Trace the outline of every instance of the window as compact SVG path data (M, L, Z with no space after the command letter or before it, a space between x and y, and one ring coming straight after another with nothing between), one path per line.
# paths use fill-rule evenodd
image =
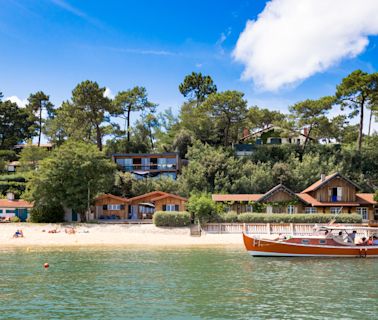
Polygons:
M294 214L295 212L295 206L293 205L289 205L287 208L287 213L290 214Z
M301 242L303 244L308 244L309 242L309 240L307 239L302 239Z
M306 207L305 209L305 213L308 214L315 214L317 211L318 210L314 207Z
M337 214L341 213L342 209L342 207L331 207L330 209L330 213L333 214Z
M246 205L246 212L248 212L252 213L253 211L253 206L251 205Z
M357 214L360 214L361 215L363 220L368 220L368 208L366 207L358 207L356 210Z
M8 209L4 212L7 213L15 213L15 209Z
M163 211L179 211L179 205L171 204L165 204L167 205L163 205Z
M320 239L319 242L319 244L326 244L326 240L324 239Z
M119 204L111 204L107 205L107 210L121 210L121 205Z
M342 201L343 188L341 187L333 187L328 189L329 191L330 201L333 202Z
M176 167L176 158L159 158L157 159L158 169L175 169Z

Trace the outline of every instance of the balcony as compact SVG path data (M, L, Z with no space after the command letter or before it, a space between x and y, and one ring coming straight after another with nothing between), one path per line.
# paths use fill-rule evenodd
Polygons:
M136 164L132 165L126 165L124 166L120 165L123 171L129 172L136 171L176 171L177 169L177 165L175 164L152 164L148 165L140 164Z

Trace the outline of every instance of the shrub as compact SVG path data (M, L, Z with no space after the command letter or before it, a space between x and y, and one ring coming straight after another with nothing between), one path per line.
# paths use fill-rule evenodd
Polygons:
M58 205L54 205L56 206L36 206L31 210L30 215L30 220L31 222L40 223L50 223L63 222L64 220L64 211L62 207Z
M161 227L179 227L186 226L190 225L191 220L191 216L188 212L168 211L159 211L154 213L153 218L153 222L156 226Z
M16 222L20 222L20 218L16 216L12 216L11 218L10 216L10 221L16 223Z
M225 213L220 216L222 222L231 223L238 222L238 216L236 212L235 211L231 211L226 213Z
M334 215L328 214L274 214L252 213L243 213L238 216L238 222L243 223L328 223L333 220L337 223L361 223L362 219L360 215L354 214L341 214L335 217Z
M214 202L212 201L211 197L206 194L202 193L204 194L196 194L191 196L188 201L187 205L188 211L194 215L196 219L197 219L201 222L205 223L214 220L218 219L218 215L216 211L216 207Z

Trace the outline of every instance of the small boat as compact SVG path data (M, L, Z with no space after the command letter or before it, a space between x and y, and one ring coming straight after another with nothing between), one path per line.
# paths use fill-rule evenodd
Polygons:
M366 227L360 227L357 229L367 235L361 239L362 243L355 244L354 241L356 233L355 229L350 227L330 226L323 226L314 230L314 234L310 236L301 236L285 237L281 235L275 239L266 239L255 236L248 235L243 232L243 238L246 249L252 256L273 257L374 257L378 258L378 228Z

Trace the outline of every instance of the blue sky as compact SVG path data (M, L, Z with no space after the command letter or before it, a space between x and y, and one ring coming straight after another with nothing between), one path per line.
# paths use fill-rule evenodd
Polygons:
M223 1L206 0L176 1L172 0L106 1L48 0L33 1L25 0L0 0L0 89L6 97L15 96L23 100L33 91L44 90L56 105L69 98L72 90L79 82L89 79L109 88L113 94L137 85L146 86L151 100L159 104L160 111L170 106L177 111L184 100L177 89L186 74L195 71L211 75L220 90L234 89L244 92L249 104L284 110L288 105L306 98L316 98L334 93L335 87L343 77L358 68L374 73L378 66L378 38L374 36L375 30L361 31L369 41L358 54L340 55L332 63L321 70L272 90L263 86L257 86L255 81L262 73L241 79L247 65L232 55L240 35L244 31L248 20L256 20L266 5L266 1ZM268 42L274 44L277 40L273 36ZM324 58L324 49L319 55L320 60ZM270 24L269 19L264 19L265 26ZM299 45L294 52L304 49ZM309 55L304 52L300 58ZM288 65L288 72L294 68Z

